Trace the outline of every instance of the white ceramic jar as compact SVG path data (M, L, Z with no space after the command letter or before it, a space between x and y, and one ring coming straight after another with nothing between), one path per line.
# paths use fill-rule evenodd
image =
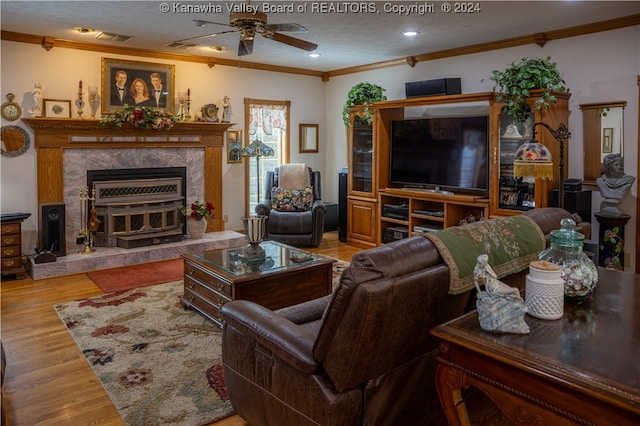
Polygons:
M557 264L546 261L535 261L530 263L529 273L526 277L525 302L528 314L541 319L554 320L562 317L564 308L564 281L561 276L561 267Z

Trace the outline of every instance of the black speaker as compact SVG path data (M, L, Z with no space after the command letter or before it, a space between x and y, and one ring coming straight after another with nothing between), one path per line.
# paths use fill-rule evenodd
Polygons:
M564 209L571 213L578 213L583 221L587 222L591 222L591 216L592 210L591 206L592 200L592 190L572 191L568 191L564 190ZM554 206L558 206L558 197L559 191L554 188L552 198Z
M461 78L444 78L442 79L427 80L423 81L405 83L406 98L410 98L428 96L444 95L461 94Z
M347 196L348 174L347 169L343 169L341 173L339 173L339 192L338 215L338 231L339 241L346 242L347 238Z
M40 204L40 227L39 231L40 249L50 251L57 256L66 256L65 225L65 204L50 203L52 204Z

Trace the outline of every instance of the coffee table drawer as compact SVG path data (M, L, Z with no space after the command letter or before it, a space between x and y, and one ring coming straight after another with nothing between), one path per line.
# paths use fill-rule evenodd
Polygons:
M221 297L213 301L204 298L199 294L190 289L185 288L183 298L182 296L182 301L185 307L190 307L198 311L222 327L223 322L220 308L228 301Z
M207 287L212 291L219 293L229 298L232 298L232 284L223 281L212 275L212 272L205 271L195 265L185 261L184 266L185 276L184 274L185 282L185 288L188 280L193 283L197 283L203 287Z

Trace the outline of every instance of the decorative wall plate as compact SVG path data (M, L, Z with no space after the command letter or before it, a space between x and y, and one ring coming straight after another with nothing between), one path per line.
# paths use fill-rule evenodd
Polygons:
M7 125L0 128L1 149L0 153L5 156L13 157L18 156L26 152L30 145L30 138L28 133L21 127L13 125Z
M22 112L20 105L12 101L15 97L13 93L9 93L6 95L8 102L3 103L0 107L0 113L4 119L11 121L17 120L21 116Z

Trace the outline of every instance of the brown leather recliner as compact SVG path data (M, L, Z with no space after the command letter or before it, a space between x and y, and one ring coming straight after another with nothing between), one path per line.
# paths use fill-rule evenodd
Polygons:
M470 294L448 295L448 268L444 265L436 248L425 238L416 236L355 254L333 295L273 312L250 301L234 301L223 306L223 362L226 387L235 412L253 426L314 425L397 425L426 424L439 409L433 378L436 343L429 333L430 328L463 314Z
M322 200L321 183L321 176L319 171L313 171L309 167L310 181L313 192L313 201L310 211L280 211L272 209L272 188L279 187L279 167L274 170L266 173L265 192L265 198L255 208L255 214L268 216L267 227L267 239L274 240L290 245L316 247L320 245L324 231L324 221L326 214L326 206Z

